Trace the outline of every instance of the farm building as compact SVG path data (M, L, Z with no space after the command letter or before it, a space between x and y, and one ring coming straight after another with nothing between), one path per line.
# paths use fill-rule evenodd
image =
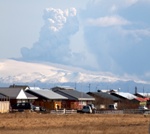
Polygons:
M95 102L95 98L94 98L91 96L85 93L81 92L78 91L70 87L57 86L57 87L52 88L53 91L67 98L67 100L63 100L62 103L62 107L68 109L82 109L83 106L89 103L93 103L94 100Z

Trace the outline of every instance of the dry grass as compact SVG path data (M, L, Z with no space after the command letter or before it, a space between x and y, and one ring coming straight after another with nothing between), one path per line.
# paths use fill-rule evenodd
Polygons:
M35 113L12 113L8 114L0 114L0 134L51 134L49 133L58 134L148 134L149 122L150 117L142 115L113 115L91 114L83 114L61 115L43 114Z

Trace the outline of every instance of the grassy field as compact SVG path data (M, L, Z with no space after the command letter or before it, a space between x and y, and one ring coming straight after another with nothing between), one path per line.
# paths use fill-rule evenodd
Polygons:
M51 134L49 133L56 134L148 134L149 132L149 126L150 116L138 115L113 115L91 114L80 114L60 115L48 114L32 113L28 113L25 112L21 113L0 114L0 134Z

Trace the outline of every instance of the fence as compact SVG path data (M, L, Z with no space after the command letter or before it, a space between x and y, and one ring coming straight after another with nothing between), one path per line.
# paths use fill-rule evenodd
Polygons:
M123 114L124 112L124 110L98 110L97 109L96 114Z
M127 109L123 110L124 112L124 114L150 114L150 110L145 110L131 109Z
M122 110L97 110L96 113L99 114L150 114L150 110L145 110L131 109L126 109Z
M9 101L0 101L0 113L8 113L9 111L9 105L10 105Z
M70 110L63 109L59 110L51 110L50 113L53 114L72 114L77 113L77 110Z
M126 109L124 110L96 110L95 114L150 114L150 110L146 110L145 112L145 110L131 109ZM70 110L62 109L60 110L53 110L49 111L49 113L54 114L72 114L77 113L77 110Z

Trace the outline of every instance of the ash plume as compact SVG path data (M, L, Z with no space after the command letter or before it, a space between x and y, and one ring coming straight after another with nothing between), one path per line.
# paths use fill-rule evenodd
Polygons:
M70 63L71 65L71 59L75 57L76 54L72 53L74 52L71 52L69 44L70 42L70 37L76 33L79 29L79 25L77 17L77 12L75 8L72 8L64 10L51 8L46 8L44 11L43 20L44 18L44 26L41 28L39 40L35 43L33 44L32 48L23 47L21 50L22 58L23 60L38 61L44 61L67 64Z

